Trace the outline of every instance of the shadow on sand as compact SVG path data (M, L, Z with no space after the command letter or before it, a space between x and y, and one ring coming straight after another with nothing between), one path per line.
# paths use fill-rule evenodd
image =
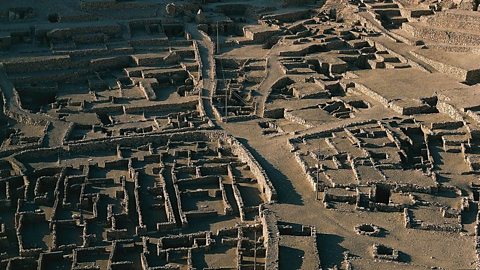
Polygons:
M279 263L280 269L302 269L303 256L304 257L306 253L302 250L289 247L285 246L280 246L279 251Z
M327 269L336 265L340 265L344 259L343 252L347 250L340 245L344 238L340 236L332 234L317 234L317 246L319 253L322 268Z

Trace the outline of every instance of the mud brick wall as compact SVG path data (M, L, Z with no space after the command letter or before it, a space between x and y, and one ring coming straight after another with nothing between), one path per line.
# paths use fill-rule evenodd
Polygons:
M323 198L323 202L327 203L328 202L334 201L335 202L345 202L351 204L355 204L357 200L357 195L337 195L325 192Z
M199 76L203 69L203 63L201 60L201 56L199 51L198 42L195 40L192 41L193 51L194 49L195 62L198 63ZM203 85L201 86L199 86L196 84L200 83L200 78L198 77L196 78L194 78L194 84L197 85L197 87L203 87ZM203 76L202 77L203 79Z
M295 155L295 159L300 166L306 177L308 182L309 182L314 191L318 191L322 189L321 187L317 186L316 179L317 181L316 177L313 176L310 169L309 169L307 164L304 160L300 153L296 152L293 154Z
M284 118L284 113L285 109L284 108L280 108L271 110L265 110L265 107L263 113L262 117L267 118L272 118L277 119Z
M55 72L43 73L39 73L34 76L26 74L22 74L21 76L17 76L11 79L11 83L18 84L28 83L32 84L37 83L39 84L49 82L78 82L83 81L83 78L88 75L91 71L85 67L81 69L76 69L58 70Z
M155 105L136 107L125 107L125 112L128 113L133 113L147 111L153 111L157 112L159 111L180 110L195 110L198 103L197 99L193 100L187 101L188 102L177 103L159 104Z
M139 84L140 88L146 99L150 101L158 99L157 98L154 89L154 85L158 85L158 81L157 80L153 78L154 79L146 79L140 80Z
M130 40L129 42L130 46L168 46L169 42L167 39L159 38L154 39L151 38L149 39Z
M213 52L215 53L213 54L209 54L209 61L211 65L209 72L210 72L210 76L215 83L217 78L216 71L216 64L215 57L216 45L212 40L208 34L203 31L200 30L200 34L201 34L206 43L207 48ZM210 94L210 98L214 97L212 96L216 91L215 92L216 87L214 87ZM202 74L204 75L203 78L207 74Z
M460 232L462 229L462 225L460 224L453 225L445 224L441 225L435 224L431 224L423 222L418 226L419 229L426 230L436 231L453 232Z
M375 100L379 102L386 107L390 106L389 105L389 101L385 98L379 94L373 91L367 87L361 84L357 83L355 83L355 87L362 93Z
M273 212L267 209L263 210L260 210L260 217L263 227L263 233L264 245L266 248L265 269L274 270L279 270L279 245L280 241L279 237L280 233L279 233L277 224L277 220Z
M76 125L74 122L70 122L72 123L69 123L67 129L65 131L64 135L62 139L62 143L63 145L67 144L70 136Z
M464 69L450 65L437 61L431 59L423 56L419 54L414 51L409 52L419 59L425 62L444 74L447 74L456 78L462 81L473 84L480 82L480 69L476 69L470 70Z
M477 34L461 33L445 29L430 28L422 25L403 24L402 29L406 31L410 34L416 37L420 37L440 43L455 45L462 45L467 46L480 43L480 36L476 35Z
M58 29L54 29L48 32L47 33L47 37L51 39L67 39L72 37L76 35L88 34L97 33L102 33L108 36L114 37L115 36L120 36L122 32L122 28L120 24L106 24L104 25L93 26L81 27L70 28Z
M280 14L263 16L261 20L278 20L284 22L291 22L303 19L308 17L310 11L308 10L299 10L301 11L297 11L282 13ZM304 4L313 2L315 1L309 0L282 0L287 4Z
M177 205L179 213L180 219L180 220L182 227L186 227L188 224L188 220L186 215L184 211L183 211L181 199L181 193L177 184L174 184L174 188L175 196L177 200ZM172 178L172 182L175 183L177 180L175 173L174 174L175 168L175 163L170 172L166 172L166 173L170 173Z
M444 113L448 115L453 119L459 121L463 121L464 118L463 117L460 111L459 111L453 106L452 105L442 101L441 101L437 103L437 106L436 106L439 112Z
M104 0L99 0L97 1L81 1L80 4L80 9L88 11L92 10L117 9L128 9L137 8L148 9L158 7L158 4L146 3L133 1L133 2L128 1Z
M233 154L239 157L243 162L247 163L250 169L257 179L259 184L261 185L268 201L270 202L276 200L277 196L276 191L266 173L260 165L254 158L250 152L236 139L233 137L229 137L228 140L232 147Z
M285 110L284 114L284 118L288 120L298 124L303 125L310 128L313 127L313 126L309 124L302 118L294 115L290 112L286 110Z
M173 141L202 141L208 139L208 132L181 132L183 133L165 134L134 135L129 137L102 139L92 140L87 143L75 143L69 144L70 151L77 152L87 152L100 150L115 149L119 144L126 147L136 147L144 145L148 142L153 143L157 143L163 145L167 143L169 139Z
M89 65L91 70L99 70L115 68L123 68L128 67L131 63L131 57L129 56L123 55L125 56L120 56L101 58L93 59L90 61L90 65Z
M239 210L239 214L242 221L246 220L245 219L245 212L244 210L245 208L243 200L241 196L241 194L236 184L232 184L233 194Z
M38 57L27 58L3 63L3 64L7 73L11 74L12 73L19 73L41 71L46 71L51 70L64 69L69 68L72 64L72 62L69 55L65 56Z
M218 177L218 181L222 197L222 202L224 207L224 211L226 215L227 215L231 214L233 210L228 200L224 185L221 177ZM228 165L229 171L229 176L231 175L230 171L230 165Z
M475 247L476 263L475 261L476 269L479 270L480 270L480 211L478 211L476 216L475 235Z

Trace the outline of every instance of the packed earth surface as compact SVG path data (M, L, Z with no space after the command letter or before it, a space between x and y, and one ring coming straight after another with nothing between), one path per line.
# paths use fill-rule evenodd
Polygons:
M167 0L0 0L0 270L167 270L200 269L221 270L330 269L341 270L364 269L480 269L480 0Z

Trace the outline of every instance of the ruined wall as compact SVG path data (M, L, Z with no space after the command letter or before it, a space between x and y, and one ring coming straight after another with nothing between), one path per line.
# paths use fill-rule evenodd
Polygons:
M245 147L245 146L238 141L238 140L233 137L229 137L228 139L232 147L233 154L237 156L244 162L248 164L250 169L257 179L265 194L269 202L277 200L277 195L276 191L266 173L259 163Z
M277 224L277 220L273 212L267 209L263 210L260 210L260 217L263 227L264 244L266 248L265 269L274 270L279 270L279 245L280 241L279 237L280 233L279 233Z

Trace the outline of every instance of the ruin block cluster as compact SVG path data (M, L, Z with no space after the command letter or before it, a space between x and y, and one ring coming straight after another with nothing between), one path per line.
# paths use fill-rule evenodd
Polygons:
M43 1L5 1L0 6L0 269L94 269L98 270L209 269L480 269L480 27L480 2L476 0L355 0L207 1L99 0Z

